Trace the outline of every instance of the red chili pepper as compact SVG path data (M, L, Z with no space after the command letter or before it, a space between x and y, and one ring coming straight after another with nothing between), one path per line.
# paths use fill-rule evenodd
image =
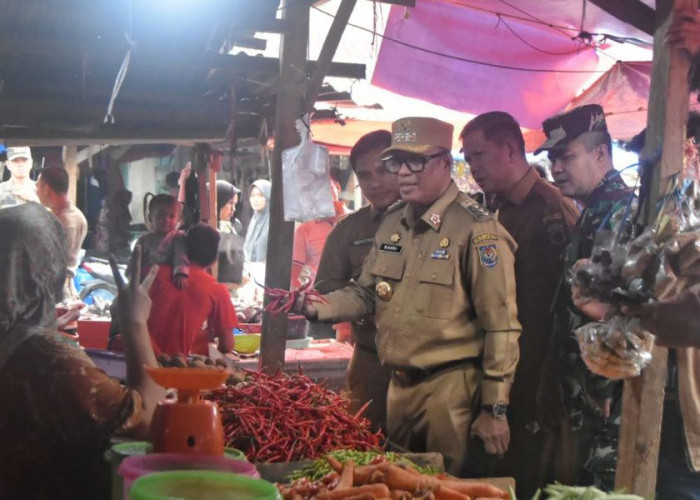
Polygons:
M302 374L289 376L279 373L273 376L249 371L247 383L211 391L207 398L219 402L225 429L226 445L241 449L251 461L268 462L317 458L336 448L354 448L362 451L378 449L381 435L370 432L368 420L361 416L364 408L354 415L349 412L349 400L326 389Z

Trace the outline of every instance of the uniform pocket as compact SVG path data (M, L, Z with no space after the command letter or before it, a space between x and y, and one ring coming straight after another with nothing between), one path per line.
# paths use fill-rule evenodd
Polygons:
M419 286L418 295L424 297L424 309L421 313L427 317L436 318L447 318L451 316L455 306L454 286L456 269L454 264L450 261L427 262L420 271L419 276Z
M380 252L375 261L371 270L372 274L379 278L379 282L383 279L398 281L402 279L405 267L405 258L399 254L390 254L388 255Z

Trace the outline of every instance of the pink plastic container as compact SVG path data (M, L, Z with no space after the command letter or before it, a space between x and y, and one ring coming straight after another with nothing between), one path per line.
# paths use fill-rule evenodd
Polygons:
M260 475L254 465L248 462L234 459L223 456L222 457L207 455L163 453L154 453L137 456L132 456L123 460L118 470L124 481L124 498L128 500L128 493L131 486L136 479L144 475L157 472L180 470L208 470L228 472L239 474L254 478L260 478Z

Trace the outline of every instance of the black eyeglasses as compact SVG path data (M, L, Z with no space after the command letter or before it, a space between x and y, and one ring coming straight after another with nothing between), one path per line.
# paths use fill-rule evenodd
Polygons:
M417 154L409 155L402 155L397 157L393 156L388 157L381 160L387 171L393 174L397 174L404 163L410 171L414 173L418 173L424 171L426 164L432 159L449 153L446 150L426 156Z

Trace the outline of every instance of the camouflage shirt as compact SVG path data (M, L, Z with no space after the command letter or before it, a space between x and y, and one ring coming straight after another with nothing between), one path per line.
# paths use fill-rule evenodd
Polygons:
M565 403L572 428L589 436L591 447L590 454L585 467L592 475L596 486L610 490L614 482L617 444L620 423L622 383L598 376L589 371L581 358L580 351L574 331L589 320L580 315L573 305L569 287L563 279L555 301L554 318L554 329L558 344L559 359ZM631 224L623 220L634 189L626 185L617 171L611 169L584 202L585 208L577 223L576 231L565 253L565 268L570 268L576 260L591 257L596 237L607 232L618 232L621 223L625 223L623 236L632 237ZM612 399L610 417L604 418L597 406L591 403L591 399L600 400Z

